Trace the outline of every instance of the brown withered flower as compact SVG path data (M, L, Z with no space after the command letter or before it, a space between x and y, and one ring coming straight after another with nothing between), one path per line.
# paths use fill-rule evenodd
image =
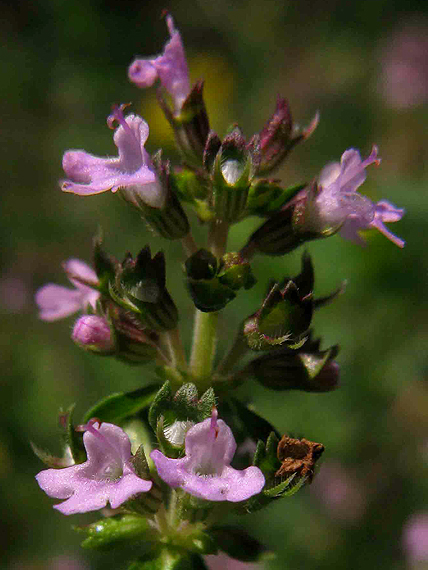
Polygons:
M283 463L275 474L276 477L284 476L288 477L296 473L302 477L307 477L308 482L311 483L314 476L314 470L316 462L321 456L325 448L322 444L310 441L306 439L297 439L284 435L278 444L277 453L278 459Z

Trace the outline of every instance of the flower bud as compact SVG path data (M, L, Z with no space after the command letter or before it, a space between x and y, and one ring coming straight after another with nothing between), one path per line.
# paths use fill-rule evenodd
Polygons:
M243 332L248 345L253 350L263 350L286 343L288 347L297 348L304 340L304 335L308 331L312 317L314 305L312 292L314 281L313 269L310 257L306 252L302 258L302 271L298 276L287 281L282 289L278 283L272 286L260 309L245 321Z
M226 136L219 147L215 144L219 143L212 135L208 142L205 157L205 165L209 166L212 161L212 192L210 200L210 206L216 219L232 223L238 221L245 211L250 184L255 172L258 157L256 149L248 146L239 128L235 127L231 133ZM214 158L214 153L217 147L218 149Z
M257 174L264 175L277 168L296 144L307 139L314 131L318 124L318 113L307 128L300 131L298 127L293 125L291 114L287 100L278 96L276 108L274 113L268 121L260 133L260 143L261 159Z
M242 259L238 253L227 253L218 261L210 251L201 249L190 257L186 262L187 283L190 294L197 308L203 312L214 312L223 308L236 297L236 291L242 288L249 289L257 282L251 271L249 263Z
M110 295L117 304L135 314L140 320L143 327L156 331L167 331L176 327L178 320L178 311L165 286L165 259L162 251L151 258L150 246L146 246L140 252L135 260L128 254L117 274L115 283L110 283Z
M256 252L262 253L266 255L276 256L283 255L292 251L301 245L309 238L296 233L293 226L294 210L294 206L288 206L273 215L251 235L245 247L241 250L241 254L245 257L250 259Z
M184 101L179 112L173 113L165 102L162 96L158 92L158 100L161 107L174 132L177 145L182 154L185 163L197 168L202 166L205 145L210 131L208 117L203 97L203 81L198 81L193 87L187 97Z
M78 318L73 328L72 338L75 343L82 348L89 351L104 355L109 355L113 353L115 349L115 342L110 327L105 318L95 315L84 315Z
M295 389L310 392L328 392L337 388L339 381L339 366L334 360L338 352L338 347L334 346L324 351L320 351L311 343L307 342L297 351L286 348L271 352L253 360L247 368L262 385L270 389L279 391Z

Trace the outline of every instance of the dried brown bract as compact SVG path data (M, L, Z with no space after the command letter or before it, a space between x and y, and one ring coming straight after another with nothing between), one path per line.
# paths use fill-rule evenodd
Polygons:
M284 435L278 444L277 453L278 459L283 463L275 474L276 477L283 476L289 476L295 473L302 477L307 477L309 483L311 483L314 475L314 469L316 461L320 458L325 448L322 444L313 442L303 438L299 439L292 438Z

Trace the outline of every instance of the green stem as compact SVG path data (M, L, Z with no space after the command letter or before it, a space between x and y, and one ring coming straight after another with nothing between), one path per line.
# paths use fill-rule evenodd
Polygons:
M187 235L182 238L181 239L181 243L183 248L187 258L188 257L189 257L198 251L198 247L190 231Z
M169 350L171 357L171 363L172 367L177 368L183 370L187 370L187 363L181 339L179 329L175 328L165 333L165 337L167 341Z
M207 313L196 310L194 326L194 331L192 349L190 364L190 371L197 384L201 385L203 381L210 378L212 371L217 341L217 330L218 312L211 312Z
M214 220L210 226L208 238L208 247L215 257L220 258L225 254L226 250L229 228L229 223L224 221L218 220Z
M217 343L217 336L218 312L201 312L196 308L190 366L190 371L195 382L198 386L200 390L208 388L211 383L211 379ZM210 224L208 239L208 246L210 250L217 258L221 258L224 254L226 250L229 228L229 223L222 221L216 220Z

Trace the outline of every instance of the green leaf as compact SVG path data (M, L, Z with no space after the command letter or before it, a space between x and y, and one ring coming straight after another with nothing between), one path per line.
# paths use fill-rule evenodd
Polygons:
M274 498L285 497L289 497L295 494L299 490L303 487L307 480L307 477L302 477L296 480L296 472L284 481L274 487L272 487L269 489L263 490L263 494L267 497Z
M118 393L112 394L101 400L87 411L83 420L84 423L88 422L91 418L95 417L103 421L118 424L126 418L133 415L146 408L152 403L159 389L158 385L152 384L150 385L128 393Z
M73 527L77 532L88 535L82 543L82 547L89 549L106 550L113 548L119 545L137 541L142 541L149 550L156 540L156 533L143 516L126 514L105 518L84 527L78 526Z

